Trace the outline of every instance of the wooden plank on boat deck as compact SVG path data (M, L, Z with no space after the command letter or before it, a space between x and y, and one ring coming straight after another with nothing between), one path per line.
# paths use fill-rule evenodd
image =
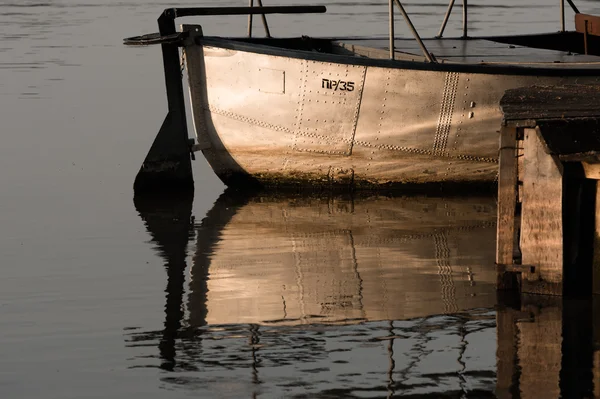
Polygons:
M516 63L520 64L537 63L548 63L547 67L565 67L564 63L585 63L600 62L600 57L590 55L574 54L562 51L540 49L496 42L484 39L459 39L445 38L439 39L422 39L426 47L439 61L443 59L450 62L465 63ZM389 49L389 39L350 39L339 40L344 43L380 49ZM396 51L422 56L422 52L417 43L414 39L396 39L395 44ZM585 64L586 68L594 67L593 65Z

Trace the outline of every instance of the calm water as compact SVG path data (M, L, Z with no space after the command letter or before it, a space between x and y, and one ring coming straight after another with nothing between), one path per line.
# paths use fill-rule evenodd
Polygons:
M93 0L0 0L0 117L3 135L0 153L0 398L328 397L488 397L575 397L599 395L600 362L592 303L570 304L496 301L493 270L495 202L493 198L294 198L262 194L243 198L226 191L202 159L195 162L196 197L169 203L133 203L132 181L167 111L159 48L126 48L120 44L123 37L156 31L156 18L165 6L201 4L187 0L174 3L136 0L108 2ZM386 1L329 1L327 15L270 17L272 32L277 35L387 35ZM473 3L469 21L472 35L558 30L558 1L534 0L530 2L484 0ZM445 10L444 2L411 1L405 7L424 36L435 34ZM245 32L245 17L201 20L206 33L236 35ZM579 0L577 4L583 12L600 13L597 3ZM457 9L446 34L457 35L461 26ZM241 5L234 1L212 1L204 5ZM407 34L399 22L397 34Z

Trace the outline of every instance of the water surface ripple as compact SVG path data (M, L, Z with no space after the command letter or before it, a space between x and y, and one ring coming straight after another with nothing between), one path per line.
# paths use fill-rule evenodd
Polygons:
M167 111L159 47L125 48L122 38L157 31L156 19L164 7L246 5L238 0L199 1L0 0L0 117L3 135L0 156L0 248L2 263L0 287L0 391L2 398L43 398L316 397L600 397L600 360L596 303L497 299L494 284L495 199L482 197L304 197L264 194L243 197L227 192L203 160L195 161L196 197L160 202L132 201L132 181ZM308 16L269 16L271 31L275 36L387 36L387 1L328 0L328 14ZM470 0L469 32L475 36L559 30L559 1ZM410 1L404 4L423 37L436 35L446 9L446 1ZM185 19L201 23L207 35L245 35L246 17ZM461 30L461 11L458 1L445 34L458 37ZM597 1L575 0L582 12L600 14ZM396 35L410 37L410 33L398 17ZM265 5L294 4L293 0L264 1ZM567 27L573 28L572 14L567 7ZM262 35L260 23L255 25L255 35Z

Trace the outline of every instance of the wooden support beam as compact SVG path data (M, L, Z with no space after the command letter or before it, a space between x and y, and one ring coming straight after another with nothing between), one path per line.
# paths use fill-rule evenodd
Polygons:
M517 289L515 278L505 265L512 265L514 262L515 240L515 218L517 195L517 129L510 127L502 127L500 135L500 142L499 161L500 165L498 181L498 205L497 228L497 249L496 253L497 275L497 288L503 290Z
M582 162L583 170L584 168L585 178L587 179L600 180L600 163L594 163Z
M555 295L562 295L563 291L563 188L562 165L551 155L546 153L538 129L526 128L524 132L523 189L523 200L521 214L521 229L520 244L523 264L537 265L534 273L525 270L522 274L522 292Z

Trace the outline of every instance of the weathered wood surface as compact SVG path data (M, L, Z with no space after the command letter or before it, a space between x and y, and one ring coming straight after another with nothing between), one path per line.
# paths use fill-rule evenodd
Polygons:
M595 163L581 162L581 164L583 168L585 176L586 179L599 180L600 180L600 163Z
M523 179L523 201L521 217L521 240L522 264L527 265L535 265L534 274L525 269L522 274L522 292L556 295L562 295L563 271L563 222L562 218L563 196L562 166L553 157L546 154L537 129L525 129L524 144Z
M574 118L600 118L600 85L576 85L548 86L535 86L512 89L506 91L500 102L504 124L520 122L532 127L546 119L553 119L552 124L557 123L555 119ZM565 120L563 126L557 125L558 133L564 133L563 128L567 128L577 135L588 135L589 130L578 133L574 131L571 124L588 129L591 128L595 131L600 130L597 120L587 120L581 121ZM529 125L524 121L530 121Z
M517 195L517 144L516 135L517 133L515 128L503 127L501 131L500 140L500 165L498 186L497 243L496 261L497 267L497 289L516 289L513 273L507 273L506 267L513 264L515 245L515 218Z
M600 152L596 151L590 151L588 152L578 153L559 155L559 159L564 162L583 162L593 164L600 163Z
M600 35L600 17L592 15L579 13L575 15L575 28L577 32L584 33L584 32L590 35L596 35L596 36ZM587 26L585 25L587 21Z
M598 117L592 117L572 119L550 120L538 120L536 125L539 126L542 135L546 146L546 151L552 154L562 155L571 154L579 154L600 151L600 96L596 101L596 111L599 115Z

